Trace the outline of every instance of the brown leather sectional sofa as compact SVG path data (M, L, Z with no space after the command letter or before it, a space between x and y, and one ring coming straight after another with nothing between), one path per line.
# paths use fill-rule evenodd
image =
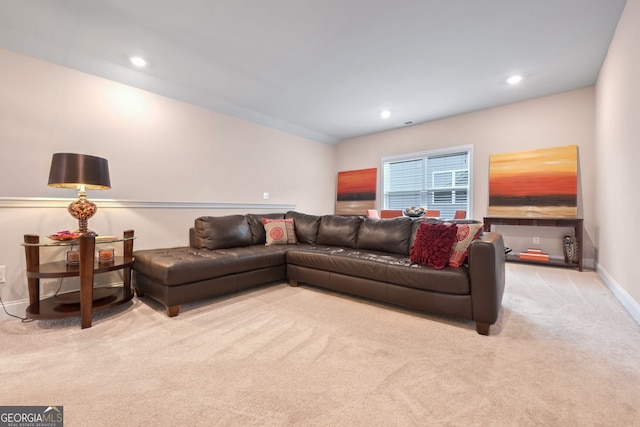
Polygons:
M304 283L411 308L475 321L477 332L488 336L490 325L496 322L501 305L505 281L504 246L501 234L486 232L470 244L468 262L461 267L446 267L440 270L412 263L408 256L421 221L407 218L375 219L365 217L332 215L318 216L291 211L284 214L253 214L198 218L190 232L190 246L135 251L134 285L139 296L147 295L164 304L170 317L178 314L180 304L231 293L256 286L288 279L291 286ZM267 245L262 218L293 218L298 244Z

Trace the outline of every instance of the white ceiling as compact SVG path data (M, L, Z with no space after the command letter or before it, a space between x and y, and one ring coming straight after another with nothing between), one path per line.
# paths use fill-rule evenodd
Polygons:
M1 47L326 143L398 127L409 121L417 123L594 85L626 0L0 0L0 43ZM133 54L145 57L150 64L143 70L135 69L127 59ZM516 72L525 76L522 84L507 86L505 79ZM393 116L383 120L378 113L388 108Z

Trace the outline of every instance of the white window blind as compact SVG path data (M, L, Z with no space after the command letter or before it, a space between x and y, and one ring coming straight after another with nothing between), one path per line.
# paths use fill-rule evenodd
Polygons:
M466 146L443 150L437 150L391 157L383 159L383 209L404 209L411 206L422 207L426 209L439 209L441 218L452 218L456 210L464 209L470 217L471 196L471 168L472 146Z

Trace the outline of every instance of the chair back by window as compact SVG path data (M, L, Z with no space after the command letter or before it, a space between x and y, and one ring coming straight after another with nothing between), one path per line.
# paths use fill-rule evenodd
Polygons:
M380 217L383 218L390 218L399 217L403 216L403 210L399 209L382 209L380 212Z
M456 210L456 211L454 215L454 219L465 219L466 217L466 210Z
M427 209L424 215L426 217L440 217L440 210L433 209Z
M373 218L380 218L380 216L377 210L378 209L368 209L367 212L367 216Z

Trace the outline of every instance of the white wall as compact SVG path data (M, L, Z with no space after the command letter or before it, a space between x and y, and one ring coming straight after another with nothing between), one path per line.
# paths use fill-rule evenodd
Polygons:
M89 191L87 196L98 204L99 210L88 224L101 234L121 234L124 229L133 228L138 236L134 248L145 248L187 244L188 229L197 216L239 213L282 211L289 207L316 215L334 212L336 171L335 147L268 128L117 83L4 50L0 50L0 216L0 231L4 242L0 246L0 265L7 265L8 284L0 285L0 296L6 303L27 298L24 251L20 244L25 233L44 235L60 230L77 228L77 223L66 211L65 205L78 194L74 191L47 187L47 182L51 156L53 152L76 152L96 155L109 159L112 189L105 191ZM168 209L144 202L194 202L191 209L182 205ZM65 198L70 200L51 203L38 198ZM53 251L43 256L61 259L63 254ZM270 200L263 200L263 192L270 192ZM101 203L99 199L112 199L116 202Z
M386 132L343 141L337 146L338 171L375 167L380 167L380 158L386 156L470 144L474 146L473 173L474 196L471 217L480 219L487 214L489 159L491 154L575 144L579 146L579 215L585 219L585 259L592 259L594 255L592 241L595 230L593 214L594 208L594 170L596 166L594 150L594 87L582 89L449 118ZM518 252L532 246L532 237L537 234L541 239L540 247L554 256L563 257L560 236L574 231L566 228L500 227L499 231L504 234L506 244Z
M596 153L599 166L594 170L597 202L595 213L597 218L596 235L598 270L613 290L640 322L640 286L634 264L638 261L638 242L633 225L635 214L640 212L640 165L640 81L640 50L637 43L640 38L640 0L628 0L597 82L596 105Z

